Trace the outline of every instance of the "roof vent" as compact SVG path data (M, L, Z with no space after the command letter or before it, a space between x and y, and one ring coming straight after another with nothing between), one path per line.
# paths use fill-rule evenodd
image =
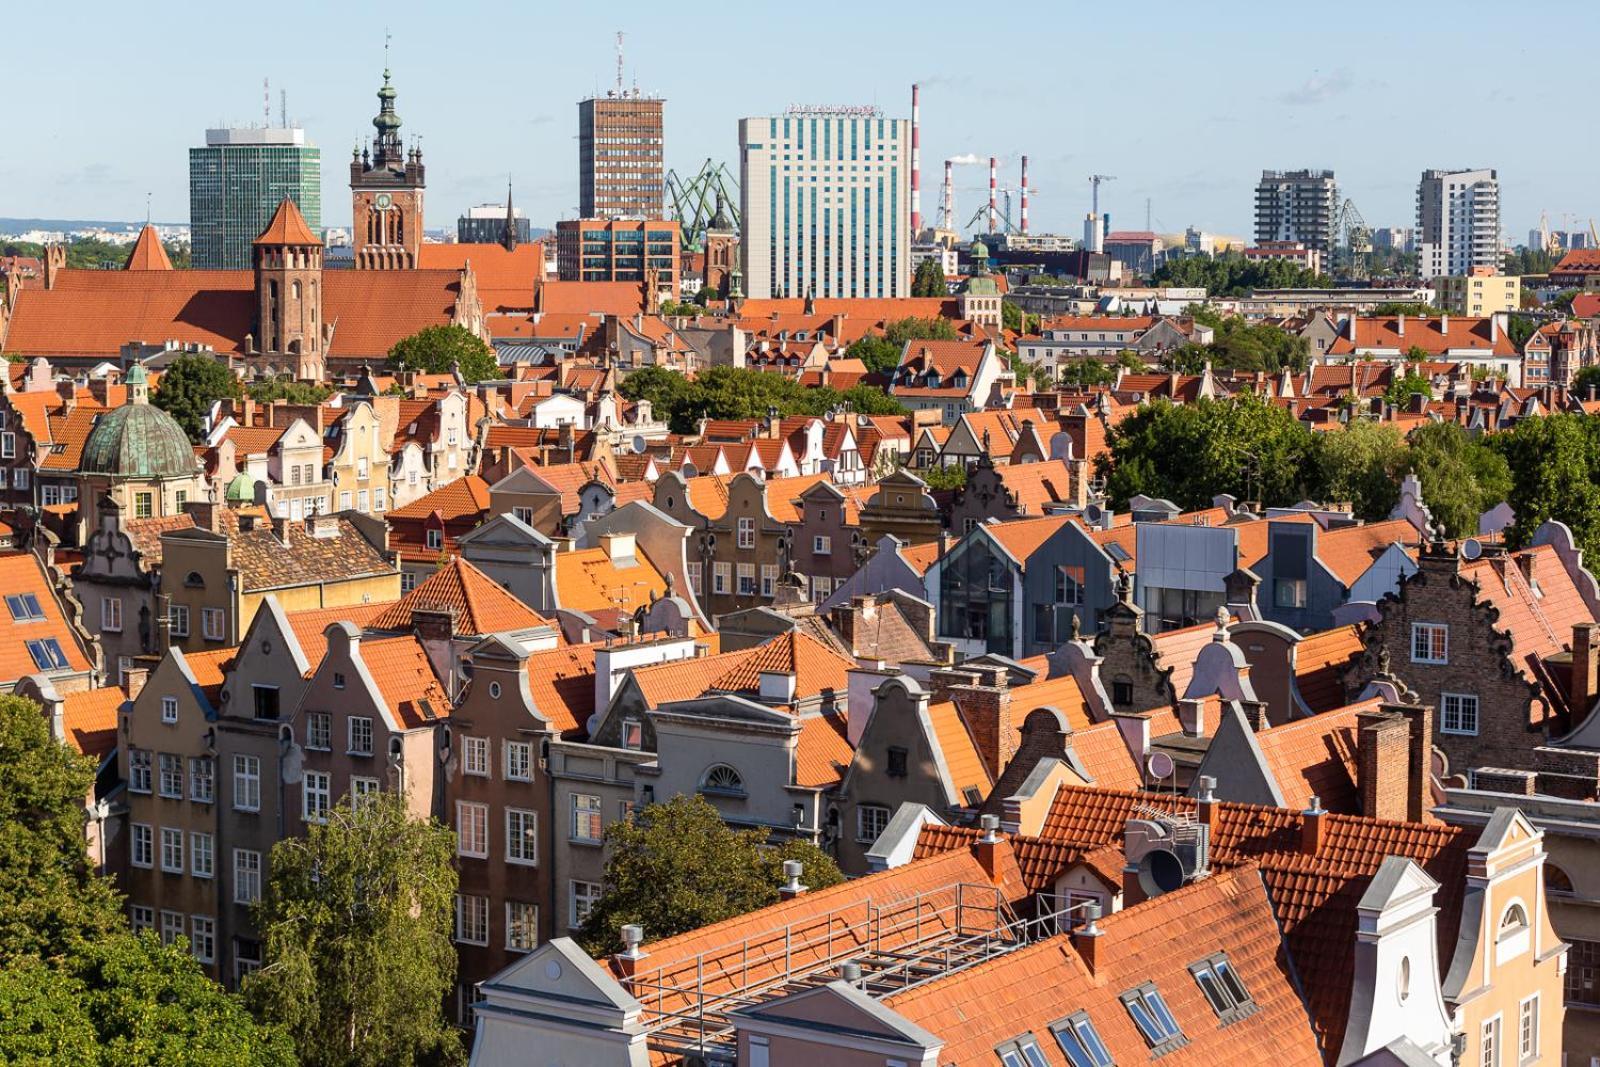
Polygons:
M853 960L842 964L839 971L840 979L850 985L859 987L861 980L861 965Z
M631 960L635 960L643 958L645 954L641 947L644 935L642 926L635 924L625 924L620 929L621 939L624 945L623 958Z
M1147 818L1130 819L1125 826L1125 852L1128 865L1137 868L1140 886L1148 898L1171 892L1209 874L1209 827L1191 817L1152 811Z
M982 832L979 843L984 844L993 844L998 842L997 832L1000 824L999 816L994 814L985 814L980 817L980 825Z

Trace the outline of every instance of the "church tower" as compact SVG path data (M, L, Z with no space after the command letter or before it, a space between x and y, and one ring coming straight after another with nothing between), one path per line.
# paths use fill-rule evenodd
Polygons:
M726 213L723 197L720 191L716 197L715 213L708 223L704 239L704 285L714 290L724 299L733 296L733 276L736 272L739 240L737 230Z
M371 146L354 152L351 163L352 217L352 242L356 269L415 269L418 265L423 226L424 167L420 148L404 149L399 134L401 120L394 108L396 92L390 83L390 73L386 68L378 95L380 111L373 121L376 132Z
M251 362L278 373L289 372L297 380L318 381L324 376L325 350L321 303L323 247L292 200L284 198L270 223L254 243L257 345Z

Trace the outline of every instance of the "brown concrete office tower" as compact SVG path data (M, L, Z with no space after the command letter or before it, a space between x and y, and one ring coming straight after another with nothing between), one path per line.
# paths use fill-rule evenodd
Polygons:
M579 102L580 218L637 218L654 219L662 217L664 197L664 100L639 94L639 90L616 90Z
M353 155L351 164L352 218L352 239L356 269L416 269L423 232L423 198L425 172L420 148L405 149L398 134L402 122L394 107L396 91L390 84L390 72L385 69L383 84L377 92L381 112L372 120L376 131L371 147Z

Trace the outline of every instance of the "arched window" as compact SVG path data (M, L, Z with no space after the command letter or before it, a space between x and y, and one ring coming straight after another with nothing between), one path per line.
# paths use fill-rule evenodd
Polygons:
M1552 896L1570 897L1574 895L1575 891L1571 878L1564 870L1547 862L1545 866L1545 883L1547 895Z
M185 587L196 588L204 588L205 584L204 580L200 573L196 571L189 572L184 581Z
M1527 929L1529 924L1525 910L1521 904L1514 903L1505 910L1502 916L1499 927L1499 935L1502 939Z
M742 778L734 768L725 764L719 764L710 768L702 778L701 792L729 795L743 795L745 791Z
M291 284L291 294L293 299L297 301L301 299L302 295L302 286L300 280L294 280Z

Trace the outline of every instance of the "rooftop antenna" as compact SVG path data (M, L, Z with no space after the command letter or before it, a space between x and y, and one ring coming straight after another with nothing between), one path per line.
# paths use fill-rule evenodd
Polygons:
M146 223L148 226L151 222L151 201L152 193L147 191L147 212Z
M263 82L263 98L264 126L270 127L270 90L268 78L264 77Z
M392 35L386 25L385 29L384 52L384 64L385 74L387 74L389 69L389 52Z
M616 90L619 97L623 95L625 78L624 71L624 31L617 31L616 36L617 68Z
M286 89L280 88L280 114L281 124L283 128L287 129L289 125L287 118L287 106Z

